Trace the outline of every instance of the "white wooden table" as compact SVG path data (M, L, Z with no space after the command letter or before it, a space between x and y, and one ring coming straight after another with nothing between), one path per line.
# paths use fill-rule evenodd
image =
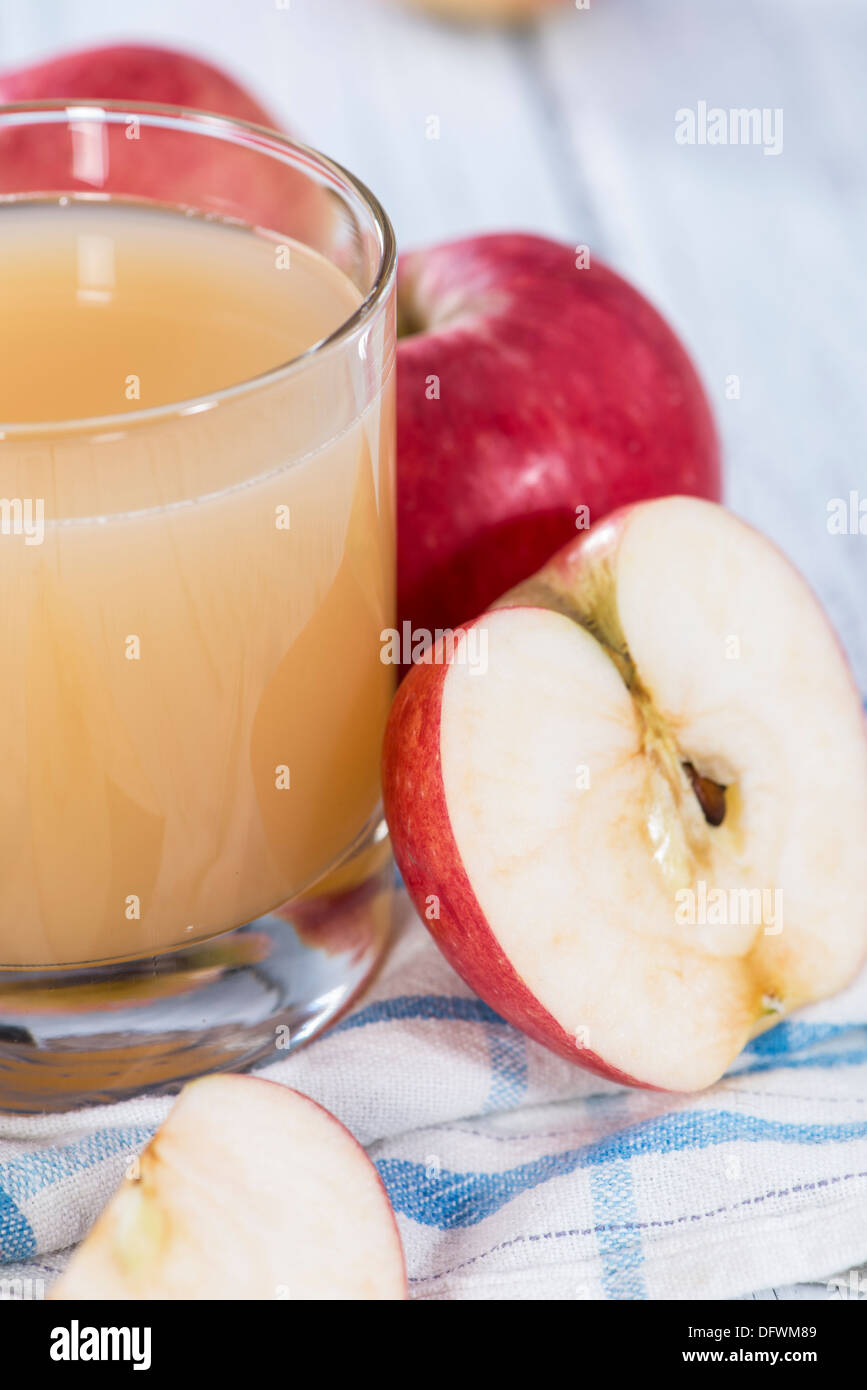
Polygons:
M359 174L384 201L403 247L496 228L535 230L589 245L652 297L685 338L703 374L724 438L729 504L776 539L806 573L832 615L867 694L867 536L828 534L828 502L854 492L867 499L867 283L862 264L867 246L867 4L859 0L591 0L587 11L568 1L538 28L520 34L456 30L382 0L188 0L152 0L132 6L106 0L3 0L0 10L0 68L29 62L67 46L134 37L188 46L228 68L260 95L285 125ZM675 112L705 102L711 107L783 109L783 149L776 157L756 146L680 145L675 140ZM825 1296L824 1286L756 1294L768 1298ZM426 138L431 115L438 116L440 139Z

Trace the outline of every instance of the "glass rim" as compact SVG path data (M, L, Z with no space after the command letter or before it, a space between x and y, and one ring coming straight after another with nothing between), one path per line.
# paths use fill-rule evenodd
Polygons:
M102 114L154 117L152 124L193 134L210 132L227 140L233 131L254 139L245 147L279 159L285 166L298 162L326 173L334 185L347 187L369 212L378 238L379 258L370 289L352 314L329 334L302 352L268 370L214 391L160 405L101 415L44 421L0 422L0 445L11 439L62 434L97 434L203 413L223 403L272 386L297 375L324 357L331 355L366 325L387 297L396 275L397 253L394 230L382 204L362 180L322 152L267 126L190 107L112 99L55 98L0 104L0 131L16 124L14 117L43 115L57 118L47 125L75 119L99 121ZM111 201L111 195L89 192L80 197L81 202ZM26 200L32 195L0 195L0 203ZM170 206L149 198L141 202L163 208ZM38 125L35 119L17 124Z

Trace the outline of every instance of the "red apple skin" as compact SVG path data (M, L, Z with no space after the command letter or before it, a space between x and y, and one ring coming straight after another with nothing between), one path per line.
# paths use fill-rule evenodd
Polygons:
M221 141L202 137L180 139L172 132L142 126L133 164L123 128L113 128L108 139L125 145L123 193L196 207L204 198L207 209L301 237L314 231L324 213L320 189L272 159L250 157ZM0 103L62 99L97 102L113 100L181 106L276 129L272 115L226 73L190 54L150 45L121 45L74 51L35 65L0 74ZM19 127L0 132L0 189L1 193L79 191L79 185L68 174L68 143L48 141L37 130ZM113 191L110 162L104 191ZM287 209L292 209L292 226L286 227Z
M436 661L414 665L398 689L389 718L383 749L383 799L396 861L414 907L445 957L467 985L508 1022L553 1052L608 1080L645 1089L660 1089L623 1073L577 1042L535 998L502 951L474 895L453 835L442 782L440 751L440 725L443 685L450 666ZM437 897L439 918L428 917L430 895ZM468 631L475 623L461 625Z
M577 270L575 249L535 235L500 233L458 241L402 256L398 275L399 321L410 334L398 343L398 545L399 617L431 632L467 621L539 567L576 533L576 507L588 506L591 524L625 503L680 492L719 501L721 493L719 446L708 402L686 351L658 312L630 285L591 256L591 267ZM439 400L426 398L430 377L439 378Z

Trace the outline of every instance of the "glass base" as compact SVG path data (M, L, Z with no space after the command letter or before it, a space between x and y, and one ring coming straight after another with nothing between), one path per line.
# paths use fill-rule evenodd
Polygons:
M200 1073L241 1070L286 1055L322 1031L344 1011L380 963L389 937L394 896L394 871L388 841L381 823L350 859L307 894L245 926L193 946L131 962L50 970L0 971L0 1112L43 1113L127 1098L140 1093L172 1092Z

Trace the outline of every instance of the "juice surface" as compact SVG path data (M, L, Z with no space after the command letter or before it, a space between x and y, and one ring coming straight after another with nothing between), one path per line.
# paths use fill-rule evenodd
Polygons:
M337 329L360 304L360 292L341 271L313 251L293 242L280 242L194 217L96 200L88 202L0 204L0 314L0 423L79 419L180 402L251 379L295 357Z
M14 530L15 507L6 508L0 543L0 765L0 966L46 966L147 955L240 925L308 887L350 845L377 808L379 751L394 675L379 659L381 630L393 624L393 397L389 363L376 390L354 410L349 376L338 364L319 373L309 402L272 390L266 407L219 405L194 421L175 418L146 431L110 422L106 470L98 441L79 444L77 421L205 397L279 366L334 332L359 305L360 293L344 274L311 250L176 213L94 202L85 205L0 205L0 422L46 424L45 437L0 437L0 491L13 503L30 475L44 494L44 533L38 542Z

